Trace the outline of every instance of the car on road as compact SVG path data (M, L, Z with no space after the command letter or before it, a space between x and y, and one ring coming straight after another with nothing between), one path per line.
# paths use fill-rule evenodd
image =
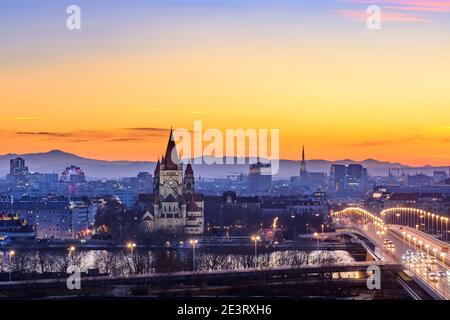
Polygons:
M439 281L439 279L437 275L435 275L437 274L433 272L429 272L428 275L428 279L431 281L435 282Z
M438 276L436 277L443 278L447 275L446 274L444 271L440 270L438 271L437 271L436 275Z

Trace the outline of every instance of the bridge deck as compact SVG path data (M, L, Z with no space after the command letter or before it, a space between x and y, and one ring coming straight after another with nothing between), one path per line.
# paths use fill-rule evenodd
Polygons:
M83 277L82 280L83 285L116 285L147 284L154 285L176 283L202 283L226 281L240 278L248 280L253 279L257 280L277 276L297 276L309 274L320 274L344 272L366 272L368 267L375 264L379 265L382 270L388 270L397 271L401 269L401 266L397 264L378 262L354 262L350 264L308 265L258 269L253 268L234 270L219 270L203 272L190 272L160 273L130 276L131 277L111 277L107 276L91 277ZM24 288L39 288L62 287L66 287L66 279L52 279L28 281L22 281L4 282L0 283L0 290L12 290Z

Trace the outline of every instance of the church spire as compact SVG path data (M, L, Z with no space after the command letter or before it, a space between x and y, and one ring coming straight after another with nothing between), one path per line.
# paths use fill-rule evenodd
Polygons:
M173 129L171 128L168 142L165 155L163 158L164 169L169 170L177 170L178 166L181 162L179 159L178 152L177 152L175 143L173 135Z
M302 148L302 159L300 165L300 175L302 178L306 178L307 174L306 164L305 155L305 150L303 145Z

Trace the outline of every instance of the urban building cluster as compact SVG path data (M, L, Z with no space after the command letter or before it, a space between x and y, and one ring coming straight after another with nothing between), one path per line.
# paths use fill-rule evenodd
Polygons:
M186 236L212 234L219 230L230 232L248 232L271 225L275 218L282 225L289 228L293 225L300 230L316 230L326 222L330 207L349 204L364 206L374 212L393 207L414 207L446 215L450 215L450 180L446 170L435 170L432 175L421 172L412 173L401 169L391 169L386 176L371 176L367 168L358 163L330 164L329 176L324 172L309 171L303 146L297 174L289 179L275 179L271 174L271 164L262 162L248 164L248 174L236 173L224 178L211 179L195 178L193 165L180 162L173 135L171 131L165 152L159 160L153 173L141 172L134 177L117 179L89 180L80 165L67 165L60 173L43 173L30 171L24 158L16 157L10 160L10 169L5 181L0 184L0 241L15 241L31 239L84 239L106 234L112 237L135 237L161 233Z
M0 236L7 236L13 239L30 239L30 237L44 239L78 239L90 236L94 231L95 218L97 211L102 202L97 199L72 199L62 196L51 196L47 197L23 197L19 199L15 199L12 197L1 197L0 202L0 220L5 224L5 229L0 230ZM11 225L11 229L8 231L6 225ZM20 224L23 228L17 228Z

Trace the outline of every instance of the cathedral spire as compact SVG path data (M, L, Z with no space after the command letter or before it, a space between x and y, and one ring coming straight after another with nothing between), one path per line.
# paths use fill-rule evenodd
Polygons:
M307 174L306 164L305 155L305 150L303 145L302 148L302 159L300 165L300 175L302 178L306 178Z
M179 158L178 153L176 149L176 146L173 135L173 129L171 128L168 142L165 155L163 158L164 169L169 170L177 170L178 166L181 162Z
M160 160L158 156L158 159L155 170L155 174L159 174L160 170Z

